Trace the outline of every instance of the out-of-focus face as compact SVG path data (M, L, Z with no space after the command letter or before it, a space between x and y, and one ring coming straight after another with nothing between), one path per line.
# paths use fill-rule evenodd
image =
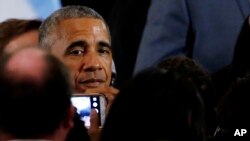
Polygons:
M13 81L23 82L30 78L35 81L38 85L41 85L43 83L45 74L46 64L44 60L45 51L44 53L43 51L36 49L38 48L26 48L19 51L12 56L11 57L7 64L6 69L9 75L13 76L9 78L15 78Z
M105 25L101 20L92 18L74 18L64 20L60 23L55 33L57 37L55 42L51 48L51 52L63 61L69 68L72 76L75 89L75 92L85 92L86 89L109 86L111 79L111 71L112 59L111 44L109 34Z
M38 29L36 30L32 30L28 32L22 34L18 36L9 42L6 46L3 51L6 53L10 53L16 50L21 48L32 47L37 47L39 46L38 37Z

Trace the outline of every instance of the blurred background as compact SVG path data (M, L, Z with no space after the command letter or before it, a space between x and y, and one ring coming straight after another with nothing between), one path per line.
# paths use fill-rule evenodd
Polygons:
M85 5L89 7L93 8L98 12L106 19L108 18L109 13L113 6L116 0L1 0L0 3L0 22L10 18L15 18L34 19L32 18L44 19L54 11L58 9L63 6L72 5Z
M1 0L0 3L0 22L1 22L7 19L12 18L32 19L34 18L43 19L47 17L49 15L54 11L60 8L62 5L60 0L42 0L44 1L38 0Z

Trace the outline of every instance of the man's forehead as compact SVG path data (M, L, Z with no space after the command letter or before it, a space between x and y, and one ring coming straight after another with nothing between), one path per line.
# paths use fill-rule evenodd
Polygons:
M73 42L78 40L82 40L86 41L86 39L91 39L91 37L93 37L99 40L103 40L103 42L108 42L106 43L110 44L110 35L108 30L107 29L105 24L102 20L93 18L70 18L72 19L68 19L62 20L57 28L57 33L59 34L55 34L59 40L56 41L64 41L59 39L66 39L66 41Z
M38 82L42 82L42 78L43 78L46 67L46 64L44 58L43 60L44 53L43 51L36 49L28 48L30 49L23 49L13 54L10 58L6 65L6 72L11 74L12 76L13 74L13 78L20 79L31 78L38 81Z
M91 18L68 18L70 19L65 19L60 22L58 28L59 26L59 30L61 29L65 29L70 31L73 30L93 30L93 32L105 32L109 33L106 25L101 19Z
M98 26L93 26L93 31L96 32L100 32L101 30L102 29Z

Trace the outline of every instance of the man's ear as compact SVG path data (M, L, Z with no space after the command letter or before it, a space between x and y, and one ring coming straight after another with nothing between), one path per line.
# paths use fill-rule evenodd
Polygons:
M72 104L68 109L67 114L64 121L64 124L63 124L65 128L73 128L74 124L75 109Z

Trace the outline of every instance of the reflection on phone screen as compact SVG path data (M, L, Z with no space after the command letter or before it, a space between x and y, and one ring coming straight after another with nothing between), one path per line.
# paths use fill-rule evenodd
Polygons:
M85 126L88 127L90 126L90 113L92 108L96 109L96 110L99 116L100 113L99 112L100 107L99 102L99 97L97 96L87 96L89 97L84 96L80 96L78 97L73 97L71 98L72 104L76 107L77 111L77 112L80 116L82 121L83 120L85 122Z

